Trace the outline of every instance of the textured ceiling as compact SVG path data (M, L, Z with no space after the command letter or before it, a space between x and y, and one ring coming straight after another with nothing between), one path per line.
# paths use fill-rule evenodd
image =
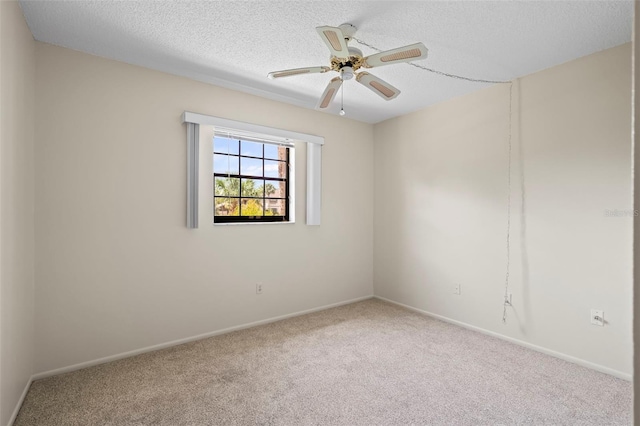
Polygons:
M171 73L302 106L313 108L334 73L297 76L275 80L267 80L267 72L283 69L328 64L328 50L314 29L321 25L337 26L347 21L358 27L357 38L385 50L421 41L429 48L429 57L419 64L443 71L483 79L509 80L629 41L632 35L633 1L530 1L448 1L429 2L411 1L207 1L20 1L29 26L37 40ZM353 80L345 82L344 101L348 117L372 123L413 111L488 86L437 76L404 63L369 70L403 92L393 101L385 101ZM365 54L376 53L352 41L351 45L360 48ZM338 96L330 112L336 114L340 109Z

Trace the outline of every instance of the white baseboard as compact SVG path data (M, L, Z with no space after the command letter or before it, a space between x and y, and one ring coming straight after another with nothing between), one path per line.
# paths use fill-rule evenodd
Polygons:
M426 311L379 296L374 296L374 298L397 305L421 314L449 323L478 332L510 342L551 356L579 365L604 373L629 381L634 380L632 375L597 364L556 351L539 346L520 340L478 327L456 320Z
M34 376L31 376L28 381L21 395L11 416L8 422L8 426L12 426L14 423L16 419L20 409L25 399L31 385L34 379Z
M138 349L97 359L35 374L31 380L37 380L93 366L121 359L178 345L211 337L232 332L278 321L328 309L361 301L370 299L375 296L371 295L305 310L240 325L214 331L168 342Z

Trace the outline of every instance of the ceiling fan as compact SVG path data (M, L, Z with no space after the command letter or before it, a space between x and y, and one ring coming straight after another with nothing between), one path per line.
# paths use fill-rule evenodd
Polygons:
M356 31L356 27L347 23L338 27L322 26L316 28L318 33L331 52L330 61L330 66L319 66L275 71L268 74L269 79L274 79L304 74L319 73L334 71L340 74L329 82L316 107L317 109L324 110L328 108L344 81L352 79L355 75L355 80L386 100L395 99L401 93L397 88L365 71L355 72L363 68L370 68L423 59L427 57L428 50L423 43L417 43L364 57L360 49L348 46L348 42L352 39Z

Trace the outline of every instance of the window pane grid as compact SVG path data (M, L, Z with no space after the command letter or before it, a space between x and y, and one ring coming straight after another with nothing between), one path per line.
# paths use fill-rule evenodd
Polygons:
M226 152L214 152L215 155L234 157L248 158L261 160L265 159L268 161L276 161L284 163L288 162L287 161L273 158L269 158L252 156L248 155L236 154L231 153L227 154Z
M234 196L215 196L215 198L220 199L224 198L225 199L265 199L265 198L269 200L286 200L286 198L268 197L258 197L240 196L242 197Z
M241 140L235 141L223 138L219 141L214 137L214 216L216 222L285 221L289 218L289 188L288 184L289 174L289 147L277 146L269 146L269 154L265 144Z
M233 178L261 180L265 180L283 182L287 181L287 178L265 177L259 176L245 175L221 173L214 173L215 178L216 177L225 178Z

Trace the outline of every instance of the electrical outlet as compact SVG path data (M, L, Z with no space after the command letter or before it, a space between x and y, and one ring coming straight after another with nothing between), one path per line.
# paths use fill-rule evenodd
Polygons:
M604 318L604 314L603 310L591 309L591 319L590 317L591 324L603 327L605 324Z
M263 284L261 283L257 283L256 286L256 294L262 294L263 290Z
M453 293L457 295L461 295L461 286L460 284L456 284L454 287L454 289Z

